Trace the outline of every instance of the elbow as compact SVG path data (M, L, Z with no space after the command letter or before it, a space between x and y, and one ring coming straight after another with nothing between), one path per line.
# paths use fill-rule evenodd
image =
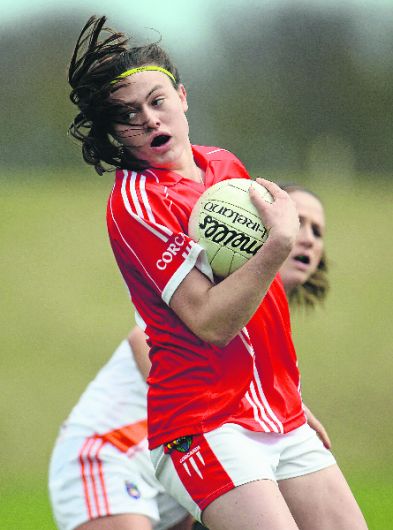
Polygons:
M233 340L234 336L230 336L232 337L224 338L220 337L214 338L210 341L211 344L219 348L223 348L225 347Z
M203 341L215 346L219 348L223 348L227 346L233 339L238 333L231 330L226 330L214 328L204 327L199 333L197 330L196 335Z

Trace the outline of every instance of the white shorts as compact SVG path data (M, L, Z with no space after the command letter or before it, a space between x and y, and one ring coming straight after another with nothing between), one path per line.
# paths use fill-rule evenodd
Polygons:
M92 519L99 517L117 514L141 514L151 519L154 530L164 530L176 524L187 516L187 512L175 500L165 493L163 487L155 478L146 442L143 446L136 447L131 455L120 451L109 443L103 444L91 437L74 436L57 441L51 459L49 473L49 490L53 513L59 529L70 530Z
M168 492L182 504L197 520L201 521L201 513L216 498L236 487L255 480L267 479L278 481L311 473L335 464L335 460L330 451L325 448L313 429L306 424L287 434L266 433L249 431L238 425L226 424L208 433L179 438L170 444L156 448L150 454L158 478Z

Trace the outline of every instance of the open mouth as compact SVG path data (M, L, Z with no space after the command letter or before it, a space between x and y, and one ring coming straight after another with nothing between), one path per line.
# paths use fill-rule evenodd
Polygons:
M309 264L310 262L310 258L307 256L303 255L299 255L294 257L295 260L300 262L304 264Z
M168 135L157 135L152 141L150 145L152 146L150 147L159 147L166 144L170 139L170 136Z

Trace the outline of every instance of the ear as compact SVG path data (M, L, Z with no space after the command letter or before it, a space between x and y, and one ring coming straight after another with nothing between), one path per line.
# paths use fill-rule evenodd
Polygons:
M178 94L182 104L183 110L185 112L188 110L187 93L185 88L183 84L179 84L177 90Z

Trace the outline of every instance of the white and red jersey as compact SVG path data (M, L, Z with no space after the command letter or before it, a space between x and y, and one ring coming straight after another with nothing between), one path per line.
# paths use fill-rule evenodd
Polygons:
M146 408L147 386L136 364L129 341L123 340L110 359L90 383L62 426L51 455L49 470L49 490L52 507L59 530L69 530L78 528L89 520L121 514L138 514L152 519L152 528L159 530L172 528L187 515L185 510L172 498L164 492L164 488L155 477L148 449Z
M150 169L139 172L128 170L117 170L114 187L108 201L107 220L110 241L120 270L129 289L132 302L146 326L145 331L150 339L152 368L148 380L148 420L149 444L152 448L181 436L209 431L227 422L237 423L250 429L268 432L287 432L305 423L299 391L299 377L294 349L292 344L287 300L280 280L276 279L249 324L223 349L204 342L191 332L169 307L171 297L181 282L194 266L212 278L203 248L187 236L188 222L193 206L206 188L222 180L234 178L250 178L242 163L228 151L212 147L193 146L194 159L205 171L205 184L196 182L168 170Z
M147 386L137 367L128 341L124 340L119 346L109 360L90 383L62 426L61 439L78 436L85 437L87 441L94 442L98 445L108 443L116 447L119 451L131 454L133 450L141 450L147 446L147 410L146 406Z

